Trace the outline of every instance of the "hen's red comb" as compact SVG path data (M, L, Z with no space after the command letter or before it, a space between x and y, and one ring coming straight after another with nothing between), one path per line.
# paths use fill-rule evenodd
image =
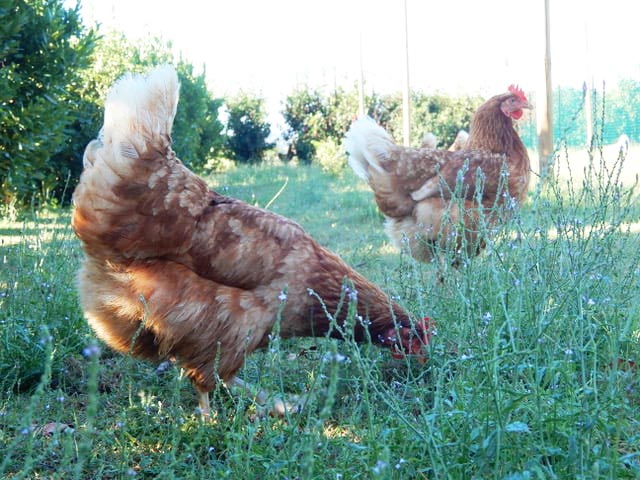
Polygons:
M508 87L508 91L519 98L521 101L526 102L528 101L523 91L519 86L513 84Z

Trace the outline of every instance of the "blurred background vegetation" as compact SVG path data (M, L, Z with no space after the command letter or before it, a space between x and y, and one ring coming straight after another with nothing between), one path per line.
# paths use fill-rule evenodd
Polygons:
M79 5L68 9L62 0L0 0L0 209L4 212L18 210L26 205L58 204L67 203L81 171L84 146L99 133L104 97L112 82L127 71L141 72L156 64L170 63L176 66L181 82L181 98L174 129L174 147L183 161L198 173L214 171L234 162L255 163L271 159L319 164L326 172L338 173L345 163L341 145L343 135L356 115L358 105L357 88L336 87L330 91L309 87L297 88L280 106L285 128L277 132L269 123L264 99L254 92L243 92L231 98L222 98L208 88L206 70L172 53L171 43L159 38L133 44L118 32L101 33L83 23ZM459 129L467 129L474 111L484 99L471 96L456 97L412 91L412 143L418 146L425 132L432 131L445 147L451 143ZM625 80L614 86L595 93L592 103L594 123L602 122L597 131L602 143L613 143L623 133L633 142L640 141L640 81ZM585 92L560 86L554 93L555 136L569 146L581 146L587 144ZM374 94L365 97L365 110L397 138L401 138L401 94ZM520 124L522 138L529 148L536 145L535 117L531 117ZM604 122L605 113L616 122Z

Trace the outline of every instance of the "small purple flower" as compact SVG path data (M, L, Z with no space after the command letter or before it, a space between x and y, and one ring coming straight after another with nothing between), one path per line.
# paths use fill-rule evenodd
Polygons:
M82 355L86 358L90 358L99 357L101 353L100 347L97 345L92 345L85 347L82 351Z
M396 463L395 467L396 469L400 469L403 463L406 463L406 460L402 458L401 457L397 463Z
M353 289L348 292L348 295L351 302L356 302L358 297L358 293L357 290Z
M387 466L386 462L382 461L383 460L378 460L375 465L372 469L373 473L377 475L381 474L382 472Z

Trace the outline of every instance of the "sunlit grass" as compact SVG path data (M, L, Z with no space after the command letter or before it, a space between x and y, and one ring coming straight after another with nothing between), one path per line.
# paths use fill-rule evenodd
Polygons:
M308 395L305 411L288 419L258 418L251 399L220 389L213 394L214 420L204 424L198 416L193 390L177 368L164 369L113 353L96 341L79 312L73 279L81 254L69 225L69 211L60 210L0 223L0 343L0 478L271 478L278 479L425 478L477 479L582 478L638 478L640 474L640 382L636 363L640 361L640 254L638 197L621 178L620 170L584 169L582 178L559 175L532 192L519 214L488 242L486 252L455 269L447 264L421 265L389 244L382 229L383 221L366 186L348 171L329 177L316 168L275 165L239 168L208 179L217 190L297 220L308 232L378 284L416 316L433 316L438 326L427 364L391 359L388 353L372 346L324 339L277 340L266 350L249 356L242 377L271 393ZM560 174L567 159L577 165L572 153L558 155ZM596 167L602 158L595 152Z

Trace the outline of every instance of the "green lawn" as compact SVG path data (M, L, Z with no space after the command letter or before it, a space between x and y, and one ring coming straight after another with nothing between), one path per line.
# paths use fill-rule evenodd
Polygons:
M428 363L392 359L387 352L371 346L321 339L276 340L269 349L249 356L241 376L266 390L287 395L309 393L304 412L288 419L257 418L250 399L220 390L214 394L214 419L208 424L200 420L192 387L175 366L161 372L156 366L115 354L95 340L78 307L73 278L82 254L69 225L70 211L39 212L23 220L0 222L0 478L162 478L303 479L406 478L453 479L640 478L640 376L635 362L640 362L640 250L638 197L630 193L627 174L621 181L614 154L605 163L597 152L592 169L568 183L568 175L535 187L519 215L497 234L480 257L464 262L459 270L444 266L418 264L388 244L370 191L350 172L331 177L316 168L284 165L244 167L208 179L216 190L298 220L309 233L387 291L417 317L429 315L438 322ZM574 153L557 157L564 173Z

